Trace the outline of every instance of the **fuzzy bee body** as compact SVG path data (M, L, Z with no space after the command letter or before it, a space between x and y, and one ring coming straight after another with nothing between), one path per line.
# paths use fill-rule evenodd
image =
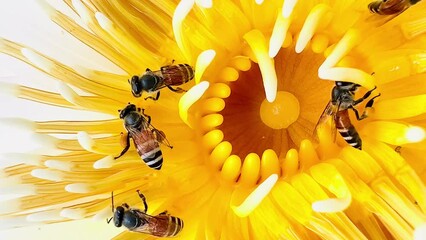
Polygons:
M353 110L358 120L361 120L367 117L367 109L372 107L375 98L381 95L379 94L370 99L367 103L363 113L360 117L358 111L354 107L368 98L375 88L369 91L362 97L360 99L354 100L355 92L359 86L357 83L335 81L336 86L332 89L331 99L324 110L318 121L317 126L326 122L331 117L333 117L332 126L332 132L334 136L337 130L339 133L348 144L355 148L362 149L362 141L357 131L350 120L348 108L349 109Z
M144 205L144 209L131 208L125 203L120 206L116 207L114 211L113 192L111 197L112 201L112 205L113 217L106 221L109 223L113 218L115 227L124 226L131 231L136 232L149 234L153 236L162 237L173 237L180 233L184 226L183 220L177 217L172 216L165 211L155 216L147 214L148 206L146 202L145 196L137 190L137 192L142 201Z
M419 2L421 0L379 0L377 1L371 2L368 6L369 10L373 13L375 13L381 15L392 15L399 14L406 10L413 5Z
M137 109L135 105L129 103L120 113L120 118L124 120L124 125L127 131L127 134L123 136L125 139L125 147L119 156L115 157L115 159L120 157L127 152L130 146L130 138L132 138L136 149L139 155L146 164L151 168L156 170L160 170L162 166L163 161L163 157L159 142L160 143L165 143L166 146L172 148L166 139L164 132L157 129L150 124L151 118L143 113L140 112L140 109Z
M176 89L171 86L178 86L183 84L193 79L194 77L194 69L190 65L186 64L179 64L175 65L170 65L161 67L161 69L157 71L151 71L148 67L145 73L141 76L134 75L130 80L132 94L136 97L140 97L143 91L150 93L158 92L156 97L147 97L157 101L159 94L159 90L166 87L175 92L183 92L186 91L178 87Z

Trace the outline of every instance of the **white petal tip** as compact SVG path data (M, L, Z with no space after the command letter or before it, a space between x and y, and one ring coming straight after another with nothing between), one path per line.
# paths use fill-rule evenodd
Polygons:
M256 209L256 208L262 201L270 192L274 186L278 179L278 175L276 174L272 174L264 181L251 193L249 195L243 202L243 203L238 206L231 206L231 208L236 215L242 218L247 216Z
M94 146L94 141L87 132L81 131L77 133L77 138L80 145L86 150L91 151L93 144Z
M417 226L414 231L414 235L413 239L416 240L422 240L426 239L426 222L424 223L423 223Z
M213 1L211 0L197 0L195 1L197 5L203 8L212 8L213 4Z
M81 209L64 209L60 212L60 216L64 217L65 218L77 220L78 219L83 219L85 216L85 210Z
M111 168L115 162L114 157L110 156L107 156L97 161L93 164L93 168L96 169L102 169Z
M20 130L23 129L33 131L36 129L36 124L32 121L26 119L20 118L4 118L0 119L0 125L6 125L6 126L15 128Z
M349 197L347 198L333 198L325 200L317 201L313 203L312 204L312 209L316 212L334 213L343 211L348 208L351 202L351 198Z
M68 192L73 193L88 193L90 192L90 188L87 184L83 183L75 183L73 184L69 184L65 186L65 190Z
M34 177L41 179L57 182L63 181L63 178L61 172L49 170L50 169L35 169L31 171L31 175Z

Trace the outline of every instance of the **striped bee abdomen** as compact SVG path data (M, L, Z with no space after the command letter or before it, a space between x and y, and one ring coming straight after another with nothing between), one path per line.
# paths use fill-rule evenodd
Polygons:
M151 168L158 170L160 170L162 166L163 160L162 152L160 148L161 147L157 147L148 152L144 153L141 154L138 149L138 152L144 162Z
M355 148L361 149L362 147L362 141L357 131L350 121L349 115L347 110L343 110L336 113L335 120L337 130L339 133L348 144Z
M180 218L172 216L169 216L169 224L167 230L164 235L164 237L170 237L175 236L183 229L184 225L183 221Z

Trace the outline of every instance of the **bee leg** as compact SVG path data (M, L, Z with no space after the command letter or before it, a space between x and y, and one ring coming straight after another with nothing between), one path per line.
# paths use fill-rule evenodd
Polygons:
M127 134L126 142L126 146L125 147L122 151L119 156L115 157L114 158L114 159L118 159L119 158L127 152L130 146L130 134Z
M144 212L146 213L148 209L148 205L147 205L145 196L138 190L137 191L137 192L139 196L143 202L144 206Z
M365 107L362 115L360 117L358 112L352 105L351 109L354 111L357 118L357 120L362 120L367 117L368 117L368 109L372 107L374 103L374 99L380 96L382 94L379 94L375 96L368 101Z
M187 92L187 91L183 89L178 87L175 89L170 86L167 86L171 91L178 92L178 93Z
M357 105L369 97L373 91L378 87L376 85L374 88L366 92L363 97L360 98L354 101L353 106L356 106Z
M149 96L145 98L144 99L144 100L151 99L155 101L157 101L159 99L160 93L159 91L158 91L155 97Z
M148 115L144 113L144 110L146 109L142 109L142 112L143 116L147 118L148 125L149 124L151 123L151 117Z

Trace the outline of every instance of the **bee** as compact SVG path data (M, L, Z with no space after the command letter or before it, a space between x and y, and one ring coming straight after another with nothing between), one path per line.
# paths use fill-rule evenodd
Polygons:
M117 159L126 153L130 146L130 138L132 138L138 153L144 162L150 167L157 170L160 170L162 166L163 160L162 152L158 143L164 144L170 148L174 148L168 142L164 133L151 125L151 117L145 114L143 109L138 108L133 104L129 104L122 110L120 110L120 119L124 119L124 125L127 131L127 134L122 135L122 140L124 140L126 145L122 152L114 159Z
M354 110L357 120L361 120L367 117L367 109L372 107L375 98L381 96L379 94L370 99L367 103L362 115L360 116L358 112L354 107L367 99L376 88L376 87L366 92L364 96L359 99L354 100L355 91L361 86L351 82L346 82L336 81L332 90L331 99L325 108L316 126L324 123L331 117L333 117L332 125L333 135L335 138L336 129L348 144L355 148L362 149L362 141L357 131L350 121L348 109Z
M370 3L368 6L369 10L373 13L376 13L380 15L389 15L400 14L411 6L419 2L421 0L378 0L380 1L375 1Z
M177 217L172 216L165 211L161 213L156 216L152 216L147 214L148 207L145 196L137 189L137 193L141 199L144 205L144 209L142 210L134 208L130 208L128 204L124 203L120 206L116 207L114 212L113 192L111 196L113 217L107 220L108 225L113 218L115 227L120 227L123 225L131 231L135 232L144 233L159 237L171 237L175 236L183 229L184 225L183 220Z
M169 88L172 91L180 93L185 92L185 90L178 87L176 89L171 86L181 85L193 79L194 77L194 69L190 65L186 64L179 64L175 65L171 65L163 66L157 71L151 71L148 67L145 73L141 76L134 75L129 81L131 88L132 94L136 97L140 97L143 91L150 93L156 93L155 97L150 96L144 99L148 99L158 100L160 94L159 90L165 87Z

